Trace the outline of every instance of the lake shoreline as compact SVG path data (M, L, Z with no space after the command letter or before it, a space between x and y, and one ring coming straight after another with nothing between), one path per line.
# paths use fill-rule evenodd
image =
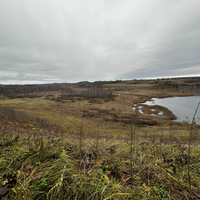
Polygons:
M195 109L195 105L196 103L196 107L200 101L200 97L199 95L187 96L175 96L167 97L155 98L155 97L143 103L134 104L134 108L135 110L137 106L138 107L138 111L142 114L147 114L152 116L153 115L162 118L175 121L176 122L191 121L196 108ZM199 97L198 99L194 97ZM185 118L183 117L185 114ZM188 119L184 119L187 118L188 116Z

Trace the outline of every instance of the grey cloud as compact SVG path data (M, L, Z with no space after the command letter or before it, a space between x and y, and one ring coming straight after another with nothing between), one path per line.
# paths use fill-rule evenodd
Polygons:
M54 79L50 77L45 76L41 76L40 74L40 76L31 74L32 75L28 74L20 73L16 74L14 73L10 74L9 72L8 74L4 73L6 74L1 74L0 79L0 81L4 82L6 84L31 84L35 83L34 84L46 82L47 83L53 83L57 81L58 81L58 79Z
M144 78L153 77L176 76L200 75L200 59L198 54L200 50L200 14L198 10L200 3L198 0L175 1L173 0L147 0L135 1L129 0L125 1L121 0L87 0L83 1L77 0L72 1L68 0L52 0L36 1L32 0L28 1L24 0L17 1L13 0L2 1L0 3L0 83L5 83L17 81L24 82L32 81L37 82L71 82L83 80L93 81L98 80ZM25 74L22 78L19 74Z

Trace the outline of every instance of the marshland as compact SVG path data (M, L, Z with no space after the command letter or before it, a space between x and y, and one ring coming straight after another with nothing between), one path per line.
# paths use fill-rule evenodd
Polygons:
M147 80L81 82L70 84L22 85L0 85L0 172L0 199L108 199L200 199L200 131L198 102L193 111L194 121L191 117L183 122L175 121L176 117L172 110L157 104L151 106L142 104L155 98L180 97L194 96L200 100L200 77L192 77L188 78L179 78ZM185 109L192 103L188 101Z

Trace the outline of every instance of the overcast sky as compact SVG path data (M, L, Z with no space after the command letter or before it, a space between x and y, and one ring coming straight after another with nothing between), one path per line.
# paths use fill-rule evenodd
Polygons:
M200 76L200 0L85 0L0 0L0 84L15 84L69 82L106 80L152 78L164 77L191 76Z

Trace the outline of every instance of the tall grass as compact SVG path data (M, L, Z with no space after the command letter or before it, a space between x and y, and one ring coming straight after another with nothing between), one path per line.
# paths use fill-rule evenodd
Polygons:
M190 149L191 145L191 141L194 127L195 122L195 118L200 104L200 102L199 102L193 116L192 122L190 128L189 140L188 143L189 141L188 146L188 179L190 190L190 200L192 199L191 194L192 196L191 191L191 182L190 169L190 165L191 157L190 159L191 151L191 147Z
M60 136L40 134L38 143L33 141L31 150L29 149L28 140L29 134L18 134L19 140L13 140L14 132L7 135L5 142L1 144L0 172L1 192L9 185L9 189L5 194L1 195L1 199L184 199L189 198L189 188L187 176L187 160L184 156L188 150L184 147L184 153L177 145L153 143L147 141L139 142L134 141L126 142L115 140L111 140L99 139L98 153L96 149L96 139L84 139L82 149L83 154L79 155L79 140L69 136L61 138ZM191 145L191 149L193 156L190 163L191 171L191 188L192 198L195 198L199 191L200 186L199 167L199 159L200 153L197 146ZM130 147L132 146L132 154L130 154ZM133 145L135 148L135 154L133 151ZM13 142L8 144L8 140Z
M139 116L133 117L132 122L127 130L130 134L121 138L101 136L100 125L98 121L97 133L92 136L83 138L83 130L85 123L83 114L79 133L75 134L67 134L62 132L58 126L51 130L46 126L42 126L42 123L27 122L21 121L10 121L3 119L0 124L0 135L1 139L0 144L0 199L45 199L49 200L58 199L159 199L195 199L199 198L200 186L200 166L199 135L196 134L193 139L194 123L192 124L189 137L178 135L173 123L166 130L162 129L159 133L155 129L150 133L144 133L144 137L141 137L142 134L139 126L135 132L135 125L139 120ZM199 133L199 127L197 124L194 129Z

